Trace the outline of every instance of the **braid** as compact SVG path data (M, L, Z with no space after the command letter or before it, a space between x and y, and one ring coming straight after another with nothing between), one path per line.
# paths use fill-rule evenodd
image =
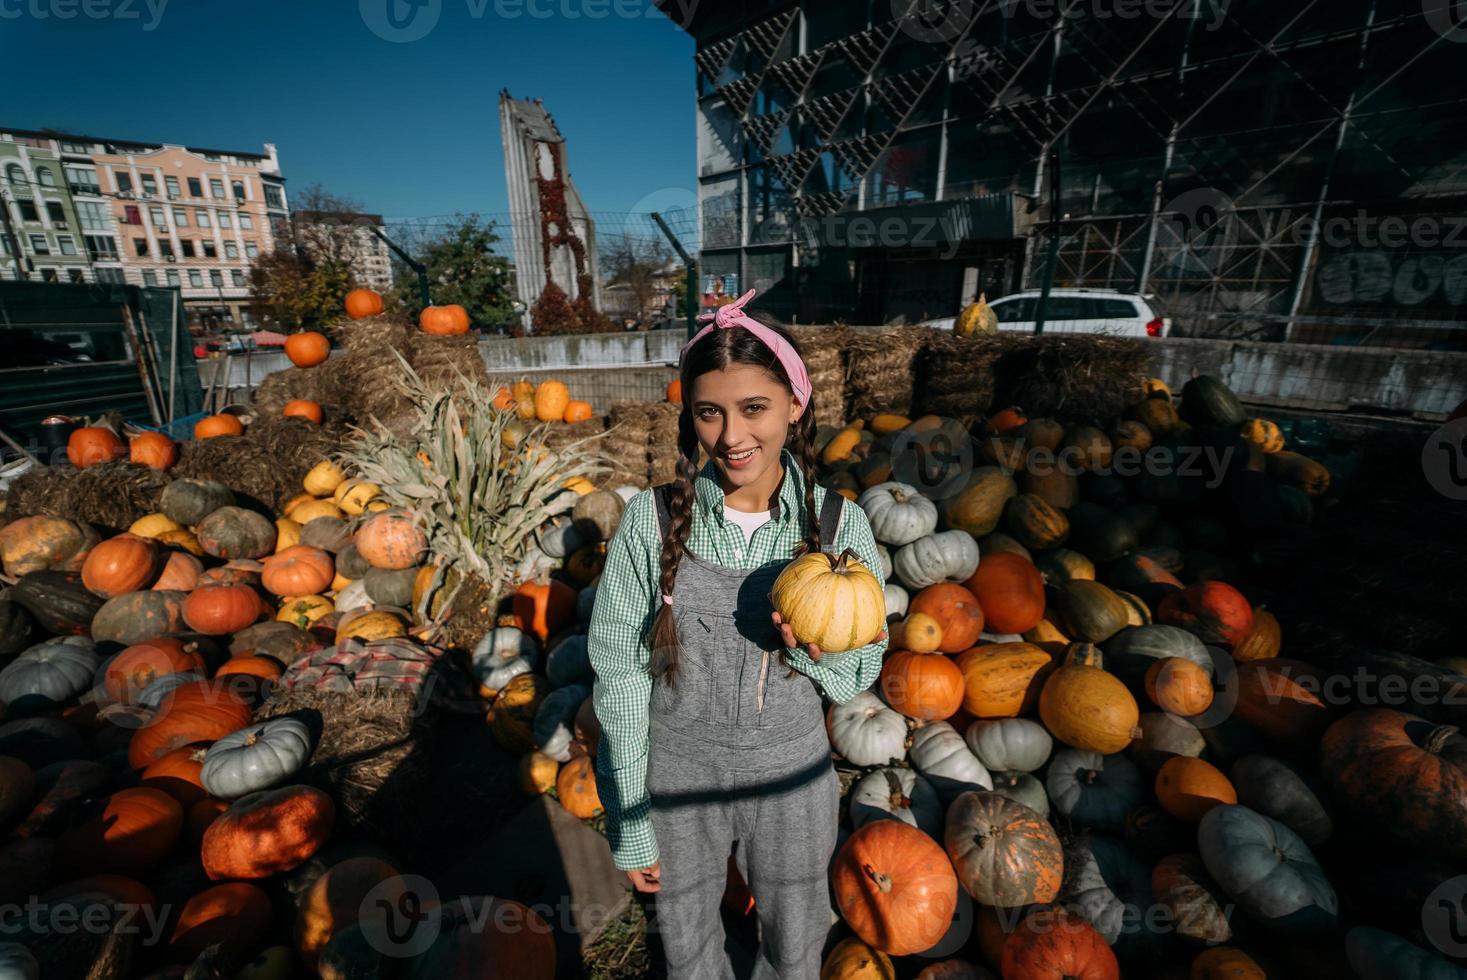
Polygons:
M678 665L679 645L672 607L661 601L661 595L672 595L679 566L691 531L695 481L699 446L685 395L684 406L679 418L677 481L671 485L668 495L670 527L665 528L661 551L658 600L660 604L648 636L650 652L649 671L654 677L661 677L669 686L673 684Z

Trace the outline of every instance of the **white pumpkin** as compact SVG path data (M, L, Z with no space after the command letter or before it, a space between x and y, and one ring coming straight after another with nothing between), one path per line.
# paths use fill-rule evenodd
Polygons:
M569 514L559 514L542 524L535 533L535 543L544 554L553 558L563 559L587 542L585 534L579 529Z
M642 489L634 485L624 484L614 488L614 492L622 498L624 502L629 503Z
M539 653L539 644L534 636L513 626L499 626L489 631L475 646L470 657L475 673L492 668L496 664L520 657L532 657Z
M992 789L992 781L987 768L969 749L962 736L945 721L933 721L916 730L912 736L908 757L912 764L935 789L945 804L950 804L961 792Z
M1076 840L1064 853L1064 883L1060 898L1063 905L1076 911L1098 931L1108 944L1113 945L1123 937L1138 939L1146 936L1145 912L1154 906L1149 869L1124 842L1107 838L1089 837Z
M936 505L912 486L897 482L883 482L867 489L858 496L857 504L865 511L874 536L878 542L895 546L905 545L930 534L936 529L938 515Z
M84 636L66 636L47 640L29 647L0 671L0 701L23 710L51 707L65 702L87 690L96 676L101 663L92 640Z
M907 588L920 589L945 581L961 581L970 577L978 566L979 552L976 540L965 531L955 529L927 535L901 547L894 556L893 563L896 576Z
M1026 772L1036 771L1048 761L1053 749L1053 739L1044 726L1030 719L1018 718L977 720L969 726L965 735L966 744L976 758L991 770Z
M991 771L994 792L1027 806L1046 820L1050 817L1050 803L1044 785L1031 773L999 771Z
M370 605L372 601L366 590L366 582L364 578L353 581L337 593L334 601L334 605L337 612L344 612L361 608Z
M475 673L480 686L481 693L496 692L503 690L516 676L534 671L535 664L529 656L520 656L504 661L495 661L489 669L481 672L476 668Z
M854 785L850 793L849 806L852 825L857 829L874 819L896 819L921 830L936 839L942 839L944 808L936 790L912 769L884 767L867 774Z
M889 581L884 585L886 611L888 618L892 616L902 617L906 615L910 599L909 593L900 585L894 582Z
M1098 753L1065 747L1055 753L1046 774L1046 789L1055 809L1077 825L1101 831L1118 831L1123 828L1126 815L1144 799L1148 788L1135 764L1128 758L1119 754L1104 756Z
M904 758L906 750L907 723L905 718L881 701L873 691L867 690L858 694L848 702L832 704L827 713L827 730L832 745L841 756L856 766L882 765Z
M18 942L0 942L0 980L39 980L41 973L39 962L29 948Z
M543 753L559 762L569 762L574 735L574 719L582 703L591 693L590 687L582 685L571 685L550 692L540 704L532 724L532 735L536 745Z
M883 544L877 543L876 548L882 569L882 577L883 581L892 581L893 573L892 557L889 549Z

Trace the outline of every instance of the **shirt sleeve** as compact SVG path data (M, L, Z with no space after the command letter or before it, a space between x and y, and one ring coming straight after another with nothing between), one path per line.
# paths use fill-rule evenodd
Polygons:
M656 540L656 516L650 491L643 491L631 500L608 546L588 633L588 656L596 676L593 688L593 708L602 727L596 762L596 781L615 866L624 870L647 868L659 860L650 816L650 802L646 787L649 711L652 678L648 672L649 653L644 639L660 600L656 574L661 552Z
M823 652L818 662L811 659L803 647L786 648L786 661L791 668L811 678L830 700L840 703L848 702L874 683L880 672L888 641L884 638L867 645L839 653ZM847 498L843 505L841 521L835 544L837 553L849 547L872 572L884 589L883 570L872 531L864 511Z

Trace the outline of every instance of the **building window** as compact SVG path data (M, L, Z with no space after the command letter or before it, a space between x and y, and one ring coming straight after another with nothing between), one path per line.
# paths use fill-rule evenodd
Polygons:
M149 247L147 238L133 238L136 257L149 257Z
M190 197L199 198L203 197L202 185L199 178L189 177L187 181Z
M150 208L150 216L154 226L160 228L167 228L164 209L160 207L155 206Z
M233 227L233 222L231 214L225 210L218 213L218 224L221 229L229 229Z
M223 286L223 278L222 271L217 269L209 271L210 279L212 285L217 288Z
M57 269L53 268L44 268L40 270L44 282L55 283L59 281Z
M58 236L57 241L60 254L70 256L75 256L77 251L74 238L70 236Z
M166 191L170 198L175 198L181 195L179 182L177 176L167 175L164 177Z
M80 223L84 230L107 230L109 226L106 206L99 202L78 201L75 205Z
M38 235L32 234L30 238L33 254L38 255L47 255L51 254L49 244L47 238L43 235Z
M244 230L253 230L254 227L252 215L247 212L241 212L239 216L240 220L240 228Z
M233 259L237 259L239 254L238 245L232 241L226 241L224 244L225 254L226 258Z
M273 184L267 183L263 185L265 198L267 205L272 208L285 209L285 204L283 194L280 188Z
M140 206L130 205L126 205L123 222L124 224L142 225L141 211Z
M95 269L95 277L97 282L104 283L123 284L125 280L122 270L117 268L104 267Z
M208 211L201 209L196 209L195 212L196 223L199 228L211 228L211 223L210 217Z
M182 239L180 242L182 256L185 258L194 258L195 254L194 241L189 239Z
M28 199L17 200L17 204L21 213L23 221L30 222L36 222L40 221L38 212L33 201Z
M243 181L234 179L231 183L234 197L237 202L241 202L245 201L245 189Z
M204 240L202 243L203 257L213 259L217 258L217 247L215 242L211 240Z
M78 268L73 268L68 270L69 281L74 284L82 284L85 280L83 269Z
M62 141L60 145L63 152L81 154L86 154L90 152L90 145L67 141Z
M67 223L65 211L63 205L59 202L49 200L46 204L47 213L49 218L53 224L65 227Z
M201 288L203 283L201 270L189 270L189 282L191 287L197 288Z
M151 269L145 269L142 274L143 280L145 286L156 287L158 284L157 274L155 270Z
M37 166L36 173L39 184L44 187L56 188L56 181L54 173L50 167L44 166Z
M222 180L218 179L210 179L210 188L211 196L215 198L224 198L225 196Z
M110 236L104 236L86 235L85 241L89 256L93 261L110 260L118 260L118 255L115 239Z
M132 190L132 184L130 174L120 170L114 170L113 175L118 192L123 193L130 193Z
M247 258L252 259L256 259L259 255L258 244L253 239L245 242L245 253Z
M186 210L176 207L173 211L174 222L177 227L188 227L189 223L188 214Z
M100 189L95 168L91 167L71 166L65 166L63 169L66 180L70 189L73 194L100 194Z
M171 287L180 287L180 277L177 270L167 270L166 277L167 285Z
M173 256L173 249L171 241L167 239L159 239L158 246L160 254L165 258L169 258Z
M156 178L150 174L143 174L141 177L142 192L147 195L156 195L157 191Z
M18 164L12 163L6 167L7 180L17 193L30 194L29 183L22 167Z
M231 271L232 282L235 287L242 287L246 286L246 277L243 270L235 269Z

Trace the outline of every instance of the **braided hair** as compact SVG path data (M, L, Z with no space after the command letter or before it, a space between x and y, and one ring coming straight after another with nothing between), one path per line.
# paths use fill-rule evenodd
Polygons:
M668 490L669 527L665 528L661 551L659 587L661 593L670 596L691 530L700 445L696 434L692 409L693 381L702 375L737 364L761 367L792 392L790 379L772 350L746 329L732 328L712 331L686 352L680 370L682 405L679 420L677 477ZM803 478L804 537L793 551L793 557L820 549L819 519L814 500L816 473L814 392L798 420L792 424L785 444L800 465ZM649 672L671 686L675 682L679 658L679 647L672 606L663 603L656 614L646 638L650 653ZM751 313L752 317L782 336L799 353L799 347L787 327L761 314Z

